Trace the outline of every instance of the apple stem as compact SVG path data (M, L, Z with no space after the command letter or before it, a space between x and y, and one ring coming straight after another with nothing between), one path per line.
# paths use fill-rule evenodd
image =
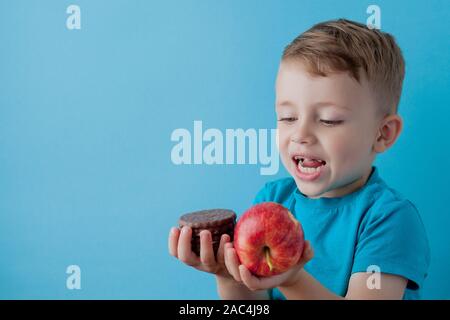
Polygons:
M265 252L265 256L267 263L269 267L269 270L272 271L273 267L273 266L270 259L270 249L267 247L264 248Z

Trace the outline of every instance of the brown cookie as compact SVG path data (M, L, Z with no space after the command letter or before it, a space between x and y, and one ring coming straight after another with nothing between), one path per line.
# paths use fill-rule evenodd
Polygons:
M192 228L192 237L191 244L193 253L194 251L199 257L200 253L200 232L203 230L209 230L211 233L214 253L216 254L220 243L220 238L222 234L228 234L232 240L233 239L234 233L234 228L236 221L236 214L232 210L222 209L212 209L208 210L203 210L185 214L180 217L179 222L179 227L188 226Z

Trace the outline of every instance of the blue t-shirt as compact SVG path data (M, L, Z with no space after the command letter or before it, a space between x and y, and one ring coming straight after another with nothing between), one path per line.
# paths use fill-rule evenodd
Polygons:
M379 176L377 167L373 167L371 175L363 187L343 197L310 199L299 191L293 178L284 178L266 183L256 196L254 204L271 201L281 204L290 210L300 222L305 234L305 239L310 241L314 252L314 258L306 264L304 269L323 285L337 295L345 296L351 274L359 272L367 272L370 265L378 267L380 272L402 276L409 280L403 299L419 299L421 289L429 267L430 255L428 242L425 230L417 209L413 204L387 185ZM270 291L272 299L285 299L277 288Z

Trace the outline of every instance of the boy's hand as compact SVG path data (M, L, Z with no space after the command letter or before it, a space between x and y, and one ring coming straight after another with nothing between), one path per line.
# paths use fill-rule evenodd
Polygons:
M299 271L303 268L305 264L313 258L313 251L309 241L306 240L302 255L297 264L285 272L274 276L260 278L253 275L251 273L244 265L240 264L236 252L231 243L225 244L225 264L229 272L236 281L243 283L252 291L259 290L268 289L281 286L289 286L295 283L298 279Z
M210 273L231 278L224 264L224 248L226 243L230 241L230 236L225 233L221 237L219 247L217 254L217 259L214 255L212 243L212 237L210 231L206 230L201 231L200 236L200 257L195 254L191 249L192 228L185 226L180 230L179 228L173 227L170 232L168 241L169 253L180 260L184 263L199 270Z

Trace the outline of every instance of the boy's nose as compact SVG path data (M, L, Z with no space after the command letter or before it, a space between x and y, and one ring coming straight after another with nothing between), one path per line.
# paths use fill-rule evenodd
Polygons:
M296 143L303 144L313 144L316 139L308 123L302 123L295 127L293 132L291 136L291 141Z

